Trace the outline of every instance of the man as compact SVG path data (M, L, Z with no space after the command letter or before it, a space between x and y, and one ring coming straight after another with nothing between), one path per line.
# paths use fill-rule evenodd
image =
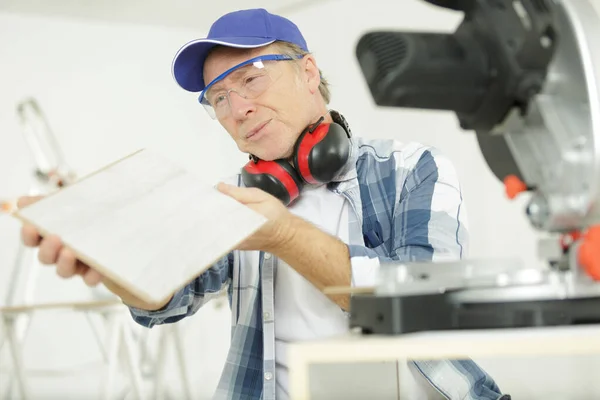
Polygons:
M207 38L193 41L180 48L173 62L173 76L182 89L200 93L200 102L211 116L219 121L243 153L251 154L252 160L230 184L219 184L218 189L266 216L270 222L164 304L146 304L81 263L52 236L42 239L31 226L23 226L23 240L29 246L39 246L39 258L45 264L56 264L58 276L69 277L80 274L89 285L103 283L129 306L134 320L147 327L178 321L193 314L219 292L227 287L232 313L231 346L215 398L287 398L286 343L347 333L349 296L327 297L321 290L329 286L367 286L373 284L380 263L395 260L437 260L461 258L466 250L467 233L459 183L452 164L434 149L416 143L402 144L392 140L365 140L351 136L343 116L326 108L330 97L327 85L299 29L290 21L259 8L226 14L214 23ZM408 363L421 392L412 398L498 399L503 396L493 380L471 360ZM320 165L321 169L334 168L336 173L326 181L294 186L295 178L277 187L285 191L268 193L267 185L260 189L261 177L271 168L300 169L303 134L312 133L324 126L323 133L345 132L335 140L339 155ZM20 205L36 200L24 198ZM271 167L257 171L262 164ZM330 167L341 160L340 166Z

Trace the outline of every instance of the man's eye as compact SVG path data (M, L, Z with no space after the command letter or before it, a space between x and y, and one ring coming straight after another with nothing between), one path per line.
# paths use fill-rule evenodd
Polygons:
M246 85L250 84L254 84L259 82L266 76L263 74L259 74L255 75L249 76L245 78L244 83Z
M219 95L215 97L212 103L213 103L214 106L218 106L221 105L226 98L226 96L224 95Z

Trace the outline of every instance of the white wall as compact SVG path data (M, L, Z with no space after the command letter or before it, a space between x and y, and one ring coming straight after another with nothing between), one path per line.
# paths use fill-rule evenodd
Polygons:
M0 194L0 199L27 193L30 176L31 160L17 125L14 111L16 102L27 96L35 96L42 106L63 147L67 159L79 175L84 175L125 154L144 146L156 147L213 181L236 171L246 159L236 149L224 131L204 114L194 95L179 90L170 76L171 57L182 43L202 34L208 27L201 26L195 31L132 25L118 25L0 14ZM458 15L430 7L416 0L391 1L375 0L356 4L354 10L338 2L316 6L291 16L303 31L325 74L332 84L333 98L332 107L345 114L356 135L372 137L396 137L406 141L415 140L436 146L452 158L462 179L471 228L471 258L517 257L528 264L536 265L535 234L524 217L522 200L510 202L505 199L502 184L493 177L479 151L473 134L459 131L453 115L445 113L375 108L354 58L354 47L361 33L369 29L390 28L452 30L459 20ZM28 365L43 368L57 366L72 367L88 361L99 361L99 354L90 348L91 339L81 315L47 313L35 317L24 359ZM183 325L195 398L206 398L214 388L229 340L228 311L208 307ZM557 391L548 388L546 375L527 372L527 380L514 373L534 364L525 363L515 364L485 361L511 389L528 397ZM19 223L5 216L0 216L0 299L4 298L11 282L7 282L18 237ZM66 383L80 398L96 391L97 375L81 373L77 380L34 378L39 398L66 398L60 385ZM39 278L39 298L45 300L81 299L90 294L79 280L61 281L47 268ZM562 376L563 393L572 393L577 382L590 389L590 372L584 375L577 365L556 362L552 367L553 376Z
M35 96L43 108L71 166L82 176L138 148L148 146L158 148L182 163L205 174L207 180L216 180L220 175L233 173L243 156L236 154L232 143L213 121L208 118L194 97L178 90L170 76L171 59L181 44L204 31L165 30L152 27L116 25L5 15L0 15L0 137L0 197L8 198L28 192L31 160L15 118L15 104L24 97ZM101 360L82 315L47 312L34 317L25 354L25 364L36 369L72 368ZM183 325L195 393L200 397L208 397L216 384L229 339L228 313L208 307L196 318ZM98 367L94 366L77 374L79 380L33 377L34 398L66 398L64 384L74 393L71 398L87 398L98 389ZM38 300L56 301L89 298L90 294L80 280L65 281L58 279L51 269L44 268L38 282ZM0 215L0 297L3 301L12 282L8 282L20 227L16 221ZM0 393L7 387L0 383ZM210 331L202 327L211 325Z

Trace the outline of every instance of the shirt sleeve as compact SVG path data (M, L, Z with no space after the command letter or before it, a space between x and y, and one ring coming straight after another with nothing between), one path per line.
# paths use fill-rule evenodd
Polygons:
M134 321L143 326L151 328L155 325L160 324L174 323L184 318L195 314L199 308L218 295L226 286L230 280L233 261L233 253L229 253L218 261L214 265L174 294L169 303L159 310L150 311L128 306Z
M378 215L391 215L388 232L383 234L382 244L375 247L356 245L349 245L351 260L353 286L375 286L380 264L386 262L459 260L467 254L468 234L465 209L458 177L453 165L448 158L433 149L424 151L408 175L397 172L396 190L401 192L392 212L379 212Z

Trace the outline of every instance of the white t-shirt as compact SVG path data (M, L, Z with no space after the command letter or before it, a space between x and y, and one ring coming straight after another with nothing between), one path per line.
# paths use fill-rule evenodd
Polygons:
M282 260L278 260L274 286L275 294L275 343L276 365L277 399L288 399L288 379L286 345L289 342L307 340L342 334L348 332L348 320L339 306L333 302L307 280ZM348 203L343 197L329 191L325 185L305 187L299 199L289 207L290 212L307 220L326 232L338 237L344 242L348 243Z
M275 344L277 400L289 399L288 390L289 385L287 351L287 343L297 341L317 339L346 334L349 329L348 320L341 308L332 301L291 267L279 259L275 277ZM348 243L348 214L350 205L345 198L328 190L325 185L304 187L301 197L288 209L294 214L307 220L326 232L340 238L343 242ZM401 396L415 400L444 398L410 365L402 362L399 366L402 378L400 392Z

